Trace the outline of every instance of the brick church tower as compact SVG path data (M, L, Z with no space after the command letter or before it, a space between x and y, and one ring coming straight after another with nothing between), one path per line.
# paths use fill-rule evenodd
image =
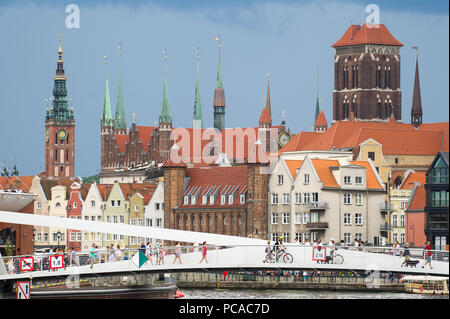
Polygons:
M57 65L57 69L54 78L53 98L50 104L50 110L47 108L45 123L45 171L47 177L56 179L61 178L74 178L75 150L75 124L73 108L69 109L66 84L66 77L64 71L62 55L63 53L61 45L61 34L59 34L59 44Z
M333 96L333 121L346 120L388 120L393 113L395 120L401 120L400 60L400 48L404 45L394 38L387 28L382 24L364 24L362 25L351 25L339 41L332 45L335 50L335 82Z

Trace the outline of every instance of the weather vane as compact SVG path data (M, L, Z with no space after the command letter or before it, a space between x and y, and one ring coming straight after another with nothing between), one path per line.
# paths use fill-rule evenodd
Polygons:
M267 80L270 81L270 71L267 71L266 74Z
M122 48L121 41L118 46L119 52L121 56L124 52L124 50Z
M200 57L199 54L199 47L197 47L197 49L195 51L196 56L197 60L198 62Z
M217 42L218 40L219 54L219 60L221 56L221 49L222 45L220 35L218 35L215 39Z

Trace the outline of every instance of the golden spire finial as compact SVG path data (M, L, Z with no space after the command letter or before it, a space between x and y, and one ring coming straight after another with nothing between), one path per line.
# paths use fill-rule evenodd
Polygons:
M420 55L419 54L418 46L414 46L412 47L415 51L416 49L416 55Z
M285 115L286 111L284 110L282 110L282 118L283 122L285 119Z
M163 54L164 60L167 61L167 52L165 47L162 52Z
M134 111L133 114L133 123L135 123L136 115Z
M222 45L220 35L218 35L215 39L217 42L218 40L219 55L219 60L221 57L221 49Z

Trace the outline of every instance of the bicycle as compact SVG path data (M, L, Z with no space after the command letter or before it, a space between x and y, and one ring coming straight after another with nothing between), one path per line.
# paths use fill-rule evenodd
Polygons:
M293 261L293 256L284 249L282 249L278 251L276 257L276 263L282 257L284 263L292 263Z
M342 255L336 253L336 250L338 249L335 249L332 254L331 256L327 256L326 259L326 263L332 262L330 263L334 264L342 264L344 261L344 259Z

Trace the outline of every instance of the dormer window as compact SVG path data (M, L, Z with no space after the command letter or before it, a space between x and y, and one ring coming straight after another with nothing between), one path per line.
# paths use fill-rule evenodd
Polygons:
M188 205L189 203L189 198L190 197L186 196L184 198L184 205Z
M245 195L240 195L240 203L243 204L245 203Z
M226 196L225 195L221 195L221 203L223 206L226 202Z
M77 208L77 203L75 202L73 202L73 208Z
M207 203L207 196L202 196L202 205L206 205Z
M363 184L362 177L360 176L356 176L355 179L355 183L358 184Z
M209 201L210 205L213 205L215 200L214 201L214 196L210 196L210 200Z
M234 196L233 195L229 195L228 199L229 203L229 204L233 204L234 200Z
M191 205L195 205L196 203L196 196L191 196Z

